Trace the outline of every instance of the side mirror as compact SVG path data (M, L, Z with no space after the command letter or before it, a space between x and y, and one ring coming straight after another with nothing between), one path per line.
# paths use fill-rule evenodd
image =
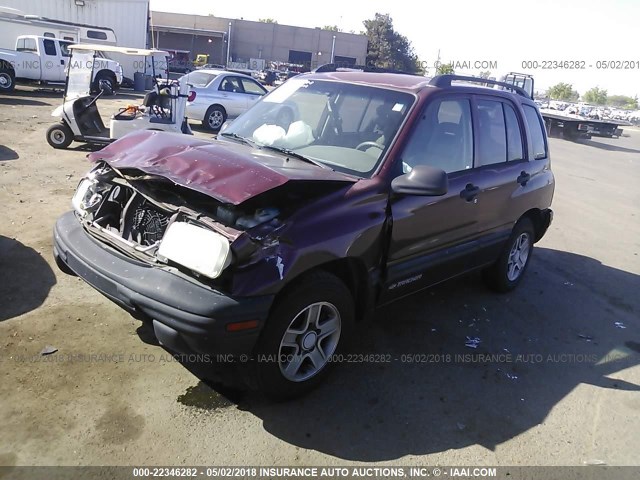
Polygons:
M399 194L422 196L441 196L446 194L448 190L448 178L446 172L438 168L425 165L417 165L408 173L394 178L391 184L392 191Z
M230 126L232 122L231 120L228 120L224 122L220 129L218 133L222 133Z

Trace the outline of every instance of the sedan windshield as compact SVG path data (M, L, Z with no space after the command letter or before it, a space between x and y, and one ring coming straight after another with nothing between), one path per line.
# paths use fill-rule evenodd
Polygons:
M212 81L216 78L216 74L200 72L195 71L188 74L181 79L185 81L190 85L197 87L206 87Z
M290 80L266 96L253 107L231 124L224 132L234 137L247 139L258 146L267 146L290 152L333 169L361 177L370 177L375 171L414 101L414 95L387 89L332 81L307 80L303 78Z

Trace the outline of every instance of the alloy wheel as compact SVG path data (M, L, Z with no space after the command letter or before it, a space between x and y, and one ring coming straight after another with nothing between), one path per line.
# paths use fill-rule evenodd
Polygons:
M527 263L530 251L530 238L528 233L523 232L516 239L511 249L507 265L507 276L510 282L517 280L522 273Z
M337 308L333 304L326 302L317 302L308 306L296 315L289 325L281 341L278 354L278 361L281 372L286 379L293 382L302 382L314 376L324 368L337 348L342 328L340 315Z

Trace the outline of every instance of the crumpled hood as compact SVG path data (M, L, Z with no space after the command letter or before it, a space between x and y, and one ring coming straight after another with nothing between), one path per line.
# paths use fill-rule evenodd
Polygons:
M166 178L177 184L197 191L222 202L237 205L253 197L291 181L340 181L354 183L356 178L327 169L323 169L295 158L285 156L235 143L204 140L187 135L144 130L129 134L101 150L87 155L92 162L104 161L117 170L131 168Z

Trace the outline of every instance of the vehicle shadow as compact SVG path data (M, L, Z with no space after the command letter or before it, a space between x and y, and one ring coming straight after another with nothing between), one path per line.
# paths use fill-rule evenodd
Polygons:
M19 157L18 153L14 150L4 145L0 145L0 161L13 160L19 159Z
M25 98L21 96L17 97L6 96L2 95L4 96L0 96L0 105L15 106L49 106L50 104L42 101Z
M578 143L597 148L608 151L611 151L627 153L640 153L640 150L638 149L629 148L616 145L613 145L592 140L580 139L575 143Z
M67 149L71 151L88 152L94 152L100 150L106 146L102 144L80 143L80 144L76 144L72 147L70 147Z
M251 394L239 400L238 407L260 417L267 432L293 445L345 459L363 462L386 461L412 454L419 455L478 445L491 450L543 422L552 409L581 383L596 387L640 392L640 386L609 376L640 363L640 339L637 335L640 300L636 291L640 276L603 265L593 258L537 247L529 272L518 289L509 295L494 295L481 286L479 274L455 280L391 305L379 311L376 320L360 330L351 352L320 388L303 398L285 403L273 403ZM374 354L369 359L359 355Z
M192 131L197 132L204 134L209 135L211 139L216 138L216 133L204 127L202 123L201 122L193 121L189 120L189 125L192 130Z
M110 98L118 100L135 100L141 103L144 97L147 92L140 92L128 91L126 92L118 91L114 96L105 98Z
M35 309L41 305L47 297L51 289L56 283L56 277L48 263L38 252L16 240L0 235L0 272L4 280L0 283L0 322L23 314Z

